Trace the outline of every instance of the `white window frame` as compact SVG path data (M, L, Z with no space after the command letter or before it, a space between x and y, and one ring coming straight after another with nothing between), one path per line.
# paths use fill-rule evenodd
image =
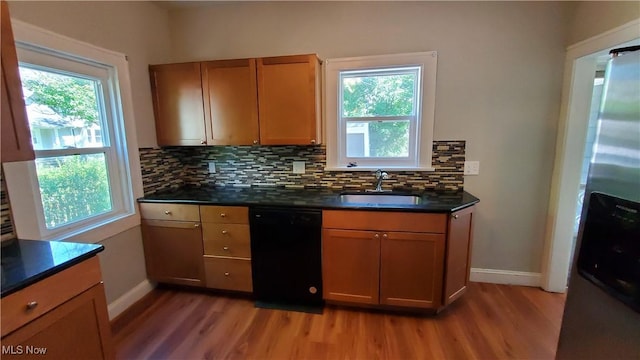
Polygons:
M369 171L381 168L392 170L425 171L433 171L432 158L437 60L437 51L426 52L331 59L325 60L324 72L325 127L326 131L327 159L325 170L332 171ZM418 68L417 100L415 118L410 120L409 158L357 158L357 167L348 167L353 158L346 157L346 119L341 116L341 73L349 71L357 71L411 68ZM373 121L375 117L354 120ZM379 120L394 120L387 117Z
M3 164L8 193L10 197L15 227L18 237L26 239L60 240L64 239L85 242L98 242L140 224L140 218L135 206L135 198L143 196L142 185L131 96L131 91L127 61L124 55L54 33L16 20L12 20L19 62L47 68L58 69L62 73L78 73L101 79L102 89L105 96L104 112L109 118L101 135L110 142L109 148L95 148L73 149L73 154L94 153L104 153L109 172L112 203L112 211L48 230L44 221L44 213L38 184L35 161L16 162ZM45 150L36 152L37 157L45 156L65 155L69 150Z

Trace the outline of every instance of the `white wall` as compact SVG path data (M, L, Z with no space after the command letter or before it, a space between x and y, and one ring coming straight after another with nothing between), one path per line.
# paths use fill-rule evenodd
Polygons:
M640 3L637 1L581 1L576 3L575 11L570 22L567 44L570 45L597 35L627 23L640 17ZM640 29L637 30L640 34Z
M153 146L156 144L148 71L148 64L165 62L169 61L169 28L167 11L149 2L9 2L11 17L78 40L126 54L129 62L132 91L139 147ZM147 284L141 240L140 227L138 226L101 241L105 248L100 257L108 304L112 303L135 288L140 289L148 288L139 284ZM125 298L135 301L130 294ZM122 311L126 304L117 307Z
M482 199L477 212L472 267L539 273L560 98L566 28L571 6L565 3L423 2L391 3L369 2L356 3L338 2L276 2L252 3L236 2L198 8L189 7L170 11L170 19L173 61L183 61L308 53L317 53L324 58L435 50L439 52L437 82L435 132L435 140L467 140L467 159L481 161L480 176L465 178L465 189Z

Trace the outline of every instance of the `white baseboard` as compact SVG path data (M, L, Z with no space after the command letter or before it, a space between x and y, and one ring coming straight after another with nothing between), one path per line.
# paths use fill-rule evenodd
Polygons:
M123 312L132 305L152 290L154 289L154 286L149 280L145 279L133 288L108 305L108 313L110 321Z
M541 284L541 273L526 272L502 270L491 269L471 268L470 277L470 281L500 284L519 285L524 286L539 287Z

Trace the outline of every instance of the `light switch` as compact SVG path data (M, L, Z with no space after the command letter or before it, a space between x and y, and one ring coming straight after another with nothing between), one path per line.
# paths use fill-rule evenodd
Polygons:
M305 172L305 162L303 161L293 161L293 173L296 174L304 174Z
M479 175L479 161L465 161L464 164L464 175Z
M211 174L216 172L215 162L213 161L209 161L208 164L208 172Z

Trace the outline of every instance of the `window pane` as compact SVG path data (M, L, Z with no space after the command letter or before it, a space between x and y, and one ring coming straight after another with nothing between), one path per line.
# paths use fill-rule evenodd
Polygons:
M46 227L50 229L107 212L112 210L112 206L107 171L105 154L74 155L36 159L36 167L44 211Z
M101 117L99 111L97 91L100 85L98 81L46 71L33 69L21 66L20 70L26 107L32 136L32 141L35 150L102 147L102 138L92 135L101 131Z
M401 74L367 74L341 75L342 99L342 117L393 116L405 116L414 115L415 87L417 72Z
M356 122L348 121L346 125L346 139L347 157L409 157L409 140L410 120L402 120L400 121L384 121Z

